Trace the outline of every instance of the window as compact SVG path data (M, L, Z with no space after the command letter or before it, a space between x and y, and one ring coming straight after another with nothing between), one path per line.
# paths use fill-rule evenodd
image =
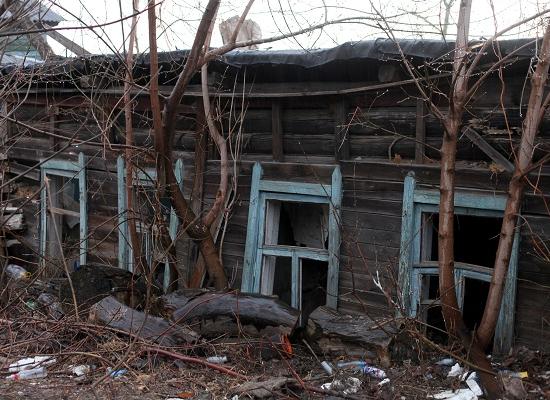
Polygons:
M149 168L141 170L136 170L134 181L134 201L137 217L136 228L146 260L150 265L154 258L159 238L159 232L155 222L155 209L157 202L155 195L156 170ZM117 162L118 188L119 246L119 267L133 272L133 254L129 234L126 193L126 170L123 157L119 156ZM162 216L169 224L169 234L172 240L176 238L179 221L174 211L169 205L165 207L161 199L161 210ZM162 277L163 289L167 291L171 283L170 266L167 259ZM174 171L181 190L183 188L183 163L180 158L176 163Z
M289 305L302 311L304 316L320 305L337 306L340 234L338 225L341 199L341 175L338 166L333 172L331 185L262 180L262 166L256 162L253 171L242 287L243 291L269 295L274 294Z
M403 302L407 308L410 316L417 317L427 323L429 335L437 336L445 329L441 313L438 289L438 267L437 240L439 192L435 190L425 190L416 188L416 182L413 173L409 173L405 180L399 274L400 285L403 291ZM457 299L468 328L474 329L481 319L487 296L492 273L506 199L503 195L457 191L455 197L454 240L455 276ZM494 339L494 349L498 352L508 351L512 344L517 266L517 257L519 234L516 232L503 301Z
M69 269L76 269L81 265L86 265L87 247L87 199L85 161L84 153L79 153L78 162L59 160L49 160L42 163L41 168L41 207L40 218L41 222L40 237L40 254L43 266L55 273L59 270L59 266L66 262Z

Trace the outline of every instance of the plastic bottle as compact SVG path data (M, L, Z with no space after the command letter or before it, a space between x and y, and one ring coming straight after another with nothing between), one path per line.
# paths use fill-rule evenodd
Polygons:
M47 372L45 368L46 367L41 367L37 368L24 370L6 377L7 380L18 381L20 380L35 379L43 378L47 376Z
M215 364L223 364L227 362L228 360L229 359L225 356L211 356L206 359L207 362Z
M9 372L16 372L33 369L40 365L44 366L52 364L56 362L56 359L49 356L34 356L36 357L25 358L21 359L16 362L9 365Z
M346 368L353 367L353 369L361 371L364 374L373 377L377 379L384 379L387 377L385 372L378 368L368 365L368 363L364 361L353 361L349 362L339 362L337 365L338 368Z

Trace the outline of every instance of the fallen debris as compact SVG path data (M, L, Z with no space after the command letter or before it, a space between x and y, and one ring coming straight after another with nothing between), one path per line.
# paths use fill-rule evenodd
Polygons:
M289 383L292 382L292 379L285 377L278 377L267 380L260 381L254 382L248 382L244 384L240 385L231 391L232 395L247 395L258 399L264 398L273 397L275 391L280 388Z
M31 273L21 266L14 264L10 264L6 266L5 271L6 275L11 279L15 281L24 280L30 279Z
M360 388L362 383L358 378L352 377L348 377L344 379L336 378L332 382L321 385L321 390L329 390L342 393L346 395L351 394L357 393Z
M463 368L461 367L459 363L455 363L451 368L451 369L447 375L447 377L455 377L462 376L464 372Z
M445 391L432 396L431 397L435 399L459 400L477 400L478 398L476 394L469 389L459 389L455 391L451 390Z
M126 306L113 297L109 296L100 301L91 307L90 312L90 320L99 322L110 327L115 328L147 340L151 340L165 346L174 346L184 343L192 343L198 340L198 335L193 331L183 326L174 324L162 318L157 317L140 312Z
M310 314L307 329L308 336L316 343L324 354L336 355L344 355L372 360L386 368L390 365L390 346L398 330L393 321L385 324L374 321L366 316L354 316L341 314L325 306L320 306Z
M351 362L339 362L337 365L338 368L347 368L359 371L365 375L367 375L377 379L386 379L386 373L382 370L378 368L371 366L365 361L353 361Z
M281 332L289 335L297 325L299 318L299 312L273 297L250 294L242 294L238 292L220 293L222 292L188 291L181 290L163 297L166 310L172 310L172 319L178 323L185 323L195 319L203 320L225 317L221 320L225 332L238 332L238 324L253 324L259 330L268 326L281 327ZM208 326L203 324L199 332L203 336L209 336Z
M207 362L215 364L222 364L227 363L228 359L227 356L211 356L206 359Z

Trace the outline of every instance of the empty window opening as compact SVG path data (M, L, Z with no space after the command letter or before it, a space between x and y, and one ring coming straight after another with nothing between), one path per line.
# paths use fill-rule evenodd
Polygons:
M426 324L425 329L427 335L430 339L440 343L445 343L447 336L446 334L444 321L441 310L439 297L439 289L438 274L422 274L420 280L421 278L420 311L421 315Z
M265 266L273 262L275 270L274 272L273 289L272 294L277 295L281 301L290 306L292 305L291 287L292 279L292 263L290 257L283 257L265 256Z
M446 332L446 329L441 307L440 305L430 305L425 309L424 314L426 325L426 334L429 339L437 343L443 344L447 344L448 340L448 336Z
M275 200L267 201L265 245L281 245L327 249L328 243L328 218L329 212L327 204L304 203L292 202L286 202Z
M495 256L498 245L500 230L502 222L502 218L480 216L460 215L454 215L454 253L455 261L491 268L494 266ZM437 236L439 220L439 215L435 213L433 214L425 214L425 221L431 228L431 232L426 233L428 237L423 239L432 243L426 243L424 248L428 249L429 257L425 261L434 261L438 260Z
M305 258L300 258L296 266L297 270L293 275L292 257L286 256L263 256L263 266L262 293L277 295L281 301L302 311L302 321L317 307L326 304L328 268L328 262ZM326 250L328 245L328 205L324 204L289 202L284 202L276 200L267 200L264 243L273 246L291 246ZM296 292L293 299L293 284Z
M478 327L482 318L487 299L490 283L488 282L469 278L465 278L463 284L463 315L464 321L468 329L472 331Z
M59 268L66 262L68 267L75 270L79 267L80 249L80 221L79 180L76 178L71 178L48 174L48 184L46 192L46 206L47 210L45 258L49 276L55 276L63 274L63 268Z
M328 262L307 259L303 259L301 263L302 271L302 286L301 290L302 308L302 320L307 322L307 318L317 307L326 305L328 268Z

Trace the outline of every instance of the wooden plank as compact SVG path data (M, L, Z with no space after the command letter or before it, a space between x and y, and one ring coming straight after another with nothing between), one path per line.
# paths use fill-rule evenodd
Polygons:
M56 207L49 207L49 209L50 213L54 214L71 216L74 217L80 217L80 212L76 212L71 210L68 210Z
M118 266L122 269L129 269L131 266L128 259L128 247L130 238L129 237L126 208L125 172L125 166L123 158L121 154L117 159L117 171L118 203Z
M295 255L300 258L303 258L321 261L328 261L329 257L329 253L327 250L302 247L295 246L275 245L264 245L260 248L264 256L291 257Z
M464 134L479 148L490 158L498 165L505 169L508 173L513 173L514 169L514 165L505 157L493 147L480 135L476 131L469 127L465 127L463 130Z
M502 301L501 310L497 323L495 334L494 350L499 354L506 354L513 345L514 337L514 327L516 307L516 296L518 268L518 259L520 236L520 229L516 228L510 261L508 269ZM518 226L521 221L518 216Z
M310 183L301 183L298 185L294 182L261 180L259 184L259 191L274 192L305 195L322 196L326 197L331 195L331 189L330 185L326 185Z
M341 227L342 182L342 175L339 167L335 167L332 175L329 220L329 239L328 248L329 252L326 305L331 308L336 309L338 304L338 282L340 263Z
M87 204L88 197L86 177L86 156L81 152L78 157L79 167L78 175L79 183L80 221L79 227L80 237L80 265L82 266L86 265L87 260L88 242L88 227Z
M271 113L272 123L272 154L273 160L281 162L284 160L283 139L282 114L281 109L281 105L280 101L272 101L272 109Z
M302 290L301 273L301 260L296 252L292 252L291 269L291 306L296 309L301 310L301 294Z
M243 269L241 287L242 292L252 292L255 272L255 264L257 248L257 242L259 225L258 218L260 195L260 183L262 175L262 165L258 162L254 164L252 175L251 193L249 203L248 225Z
M401 289L402 303L405 309L409 309L410 291L409 272L412 253L414 232L414 197L416 183L415 174L411 170L405 179L404 186L402 213L402 219L401 240L399 258L399 269L398 282Z
M77 56L82 56L91 55L91 53L65 36L59 32L54 30L47 30L45 33L57 42L73 53ZM35 24L36 26L40 26L42 24Z
M277 245L279 232L280 220L281 202L277 201L271 201L267 203L266 212L266 221L265 244L268 245ZM273 294L273 286L274 282L276 258L271 257L265 259L261 279L260 293L264 295L269 295Z
M426 128L425 119L427 108L424 100L418 98L416 106L416 131L415 154L415 163L423 163L424 161L425 144L426 136Z
M472 208L486 210L496 210L503 211L506 205L506 195L461 192L457 191L455 194L454 203L455 207ZM439 201L440 195L438 191L430 190L416 189L413 198L416 203L439 205Z
M348 131L349 130L347 118L347 105L346 100L342 97L334 106L334 140L335 158L337 161L349 159L350 157L350 143Z

